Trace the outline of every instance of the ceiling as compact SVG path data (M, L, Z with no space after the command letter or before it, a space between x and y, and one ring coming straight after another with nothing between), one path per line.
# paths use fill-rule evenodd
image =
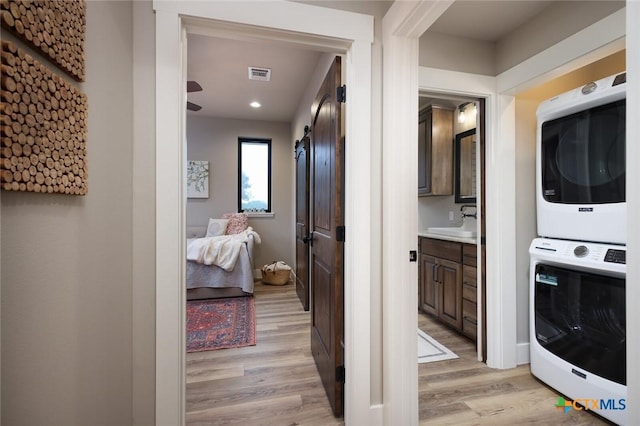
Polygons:
M514 0L510 1L504 0L483 1L475 0L458 0L453 3L429 29L429 31L455 36L483 41L496 42L515 30L551 5L555 1L531 0Z
M188 35L187 80L195 80L203 87L202 92L188 93L187 100L203 107L197 112L188 111L188 115L255 120L289 122L293 119L296 109L318 61L321 53L284 45L233 40L193 34ZM476 0L472 1L458 0L428 30L449 35L492 42L502 38L532 18L550 5L553 1L504 0L492 1ZM248 80L248 66L271 68L271 82ZM256 109L248 106L251 101L259 101L263 107Z
M321 52L305 50L282 45L241 41L190 34L188 38L187 80L196 80L202 87L203 91L190 93L186 96L189 101L203 107L199 112L187 112L193 115L282 122L290 122L295 114L298 103L306 88L320 56ZM248 79L248 68L250 67L271 68L271 81L256 81ZM254 101L260 102L262 108L252 108L249 104Z

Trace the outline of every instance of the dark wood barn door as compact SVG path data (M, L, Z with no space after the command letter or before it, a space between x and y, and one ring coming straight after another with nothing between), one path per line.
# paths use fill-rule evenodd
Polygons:
M341 65L340 58L336 57L317 95L312 108L311 157L311 217L312 233L310 266L311 270L311 349L323 384L335 416L343 415L343 381L340 377L343 363L343 244L339 234L343 227L343 172L344 160L341 104L337 98L337 90L341 85Z
M296 142L295 150L296 170L296 292L302 304L305 311L309 311L309 268L308 270L309 258L309 192L310 156L309 154L310 142L307 134L308 126L305 129L305 136L300 140Z

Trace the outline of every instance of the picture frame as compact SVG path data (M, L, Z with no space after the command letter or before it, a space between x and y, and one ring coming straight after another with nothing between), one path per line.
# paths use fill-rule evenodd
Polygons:
M187 198L209 198L209 161L188 160L187 165Z

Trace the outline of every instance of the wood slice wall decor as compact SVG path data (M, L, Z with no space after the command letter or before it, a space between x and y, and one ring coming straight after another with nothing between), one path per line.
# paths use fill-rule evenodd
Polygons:
M84 81L85 73L84 47L86 20L86 1L80 0L0 0L1 25L23 41L41 52L77 81Z
M87 191L87 96L11 42L2 41L0 52L1 60L0 97L0 182L4 190L86 195Z

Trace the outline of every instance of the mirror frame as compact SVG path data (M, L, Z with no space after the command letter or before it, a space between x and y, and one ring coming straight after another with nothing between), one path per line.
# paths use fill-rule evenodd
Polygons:
M464 132L456 134L455 139L455 152L454 163L455 167L454 190L455 202L456 204L463 203L476 204L477 196L460 196L460 179L461 175L460 171L461 169L460 164L461 144L463 139L469 136L477 134L477 128L473 128ZM476 141L477 144L477 138Z

